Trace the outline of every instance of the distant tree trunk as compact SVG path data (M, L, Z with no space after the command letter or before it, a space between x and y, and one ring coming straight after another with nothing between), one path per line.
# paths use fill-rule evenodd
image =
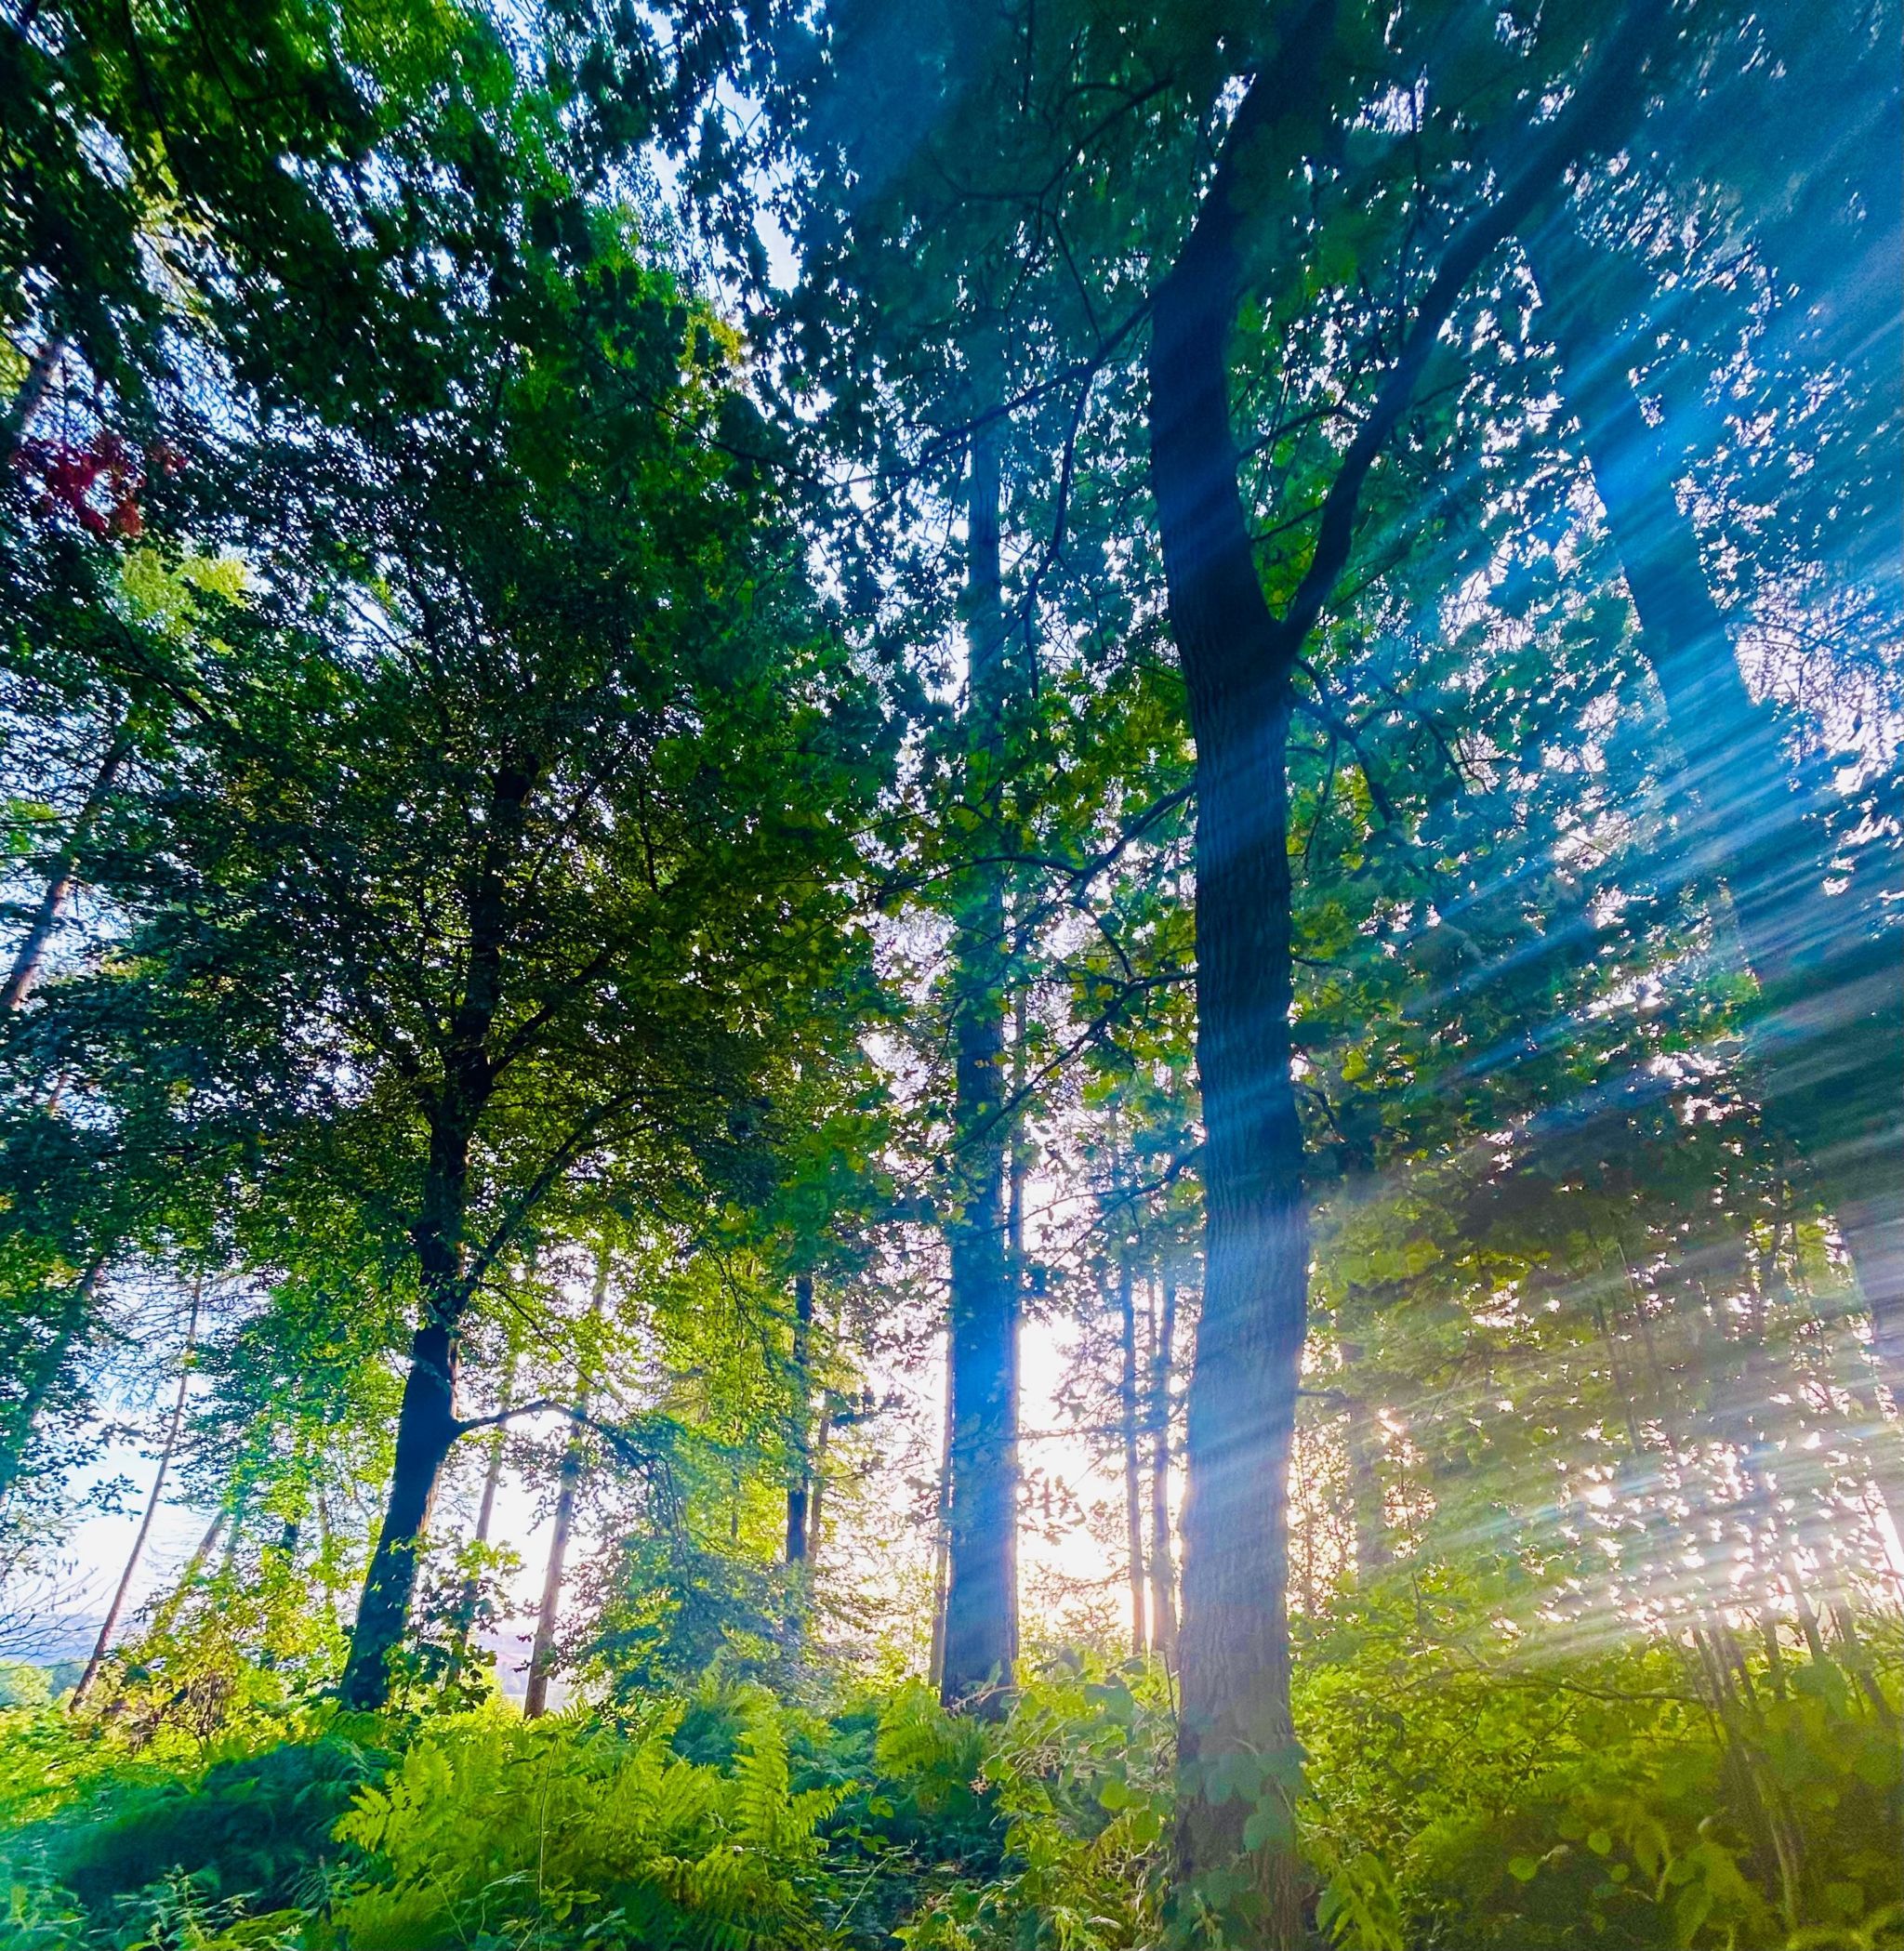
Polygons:
M788 1565L805 1563L809 1553L809 1509L813 1483L813 1462L811 1451L812 1396L812 1340L813 1315L813 1285L811 1272L801 1272L795 1277L791 1376L795 1394L793 1439L793 1472L787 1488L785 1553Z
M73 1710L83 1705L95 1681L116 1628L139 1567L157 1510L160 1507L170 1465L184 1423L202 1297L202 1277L196 1277L192 1285L187 1334L181 1357L178 1391L163 1441L152 1487L121 1577L88 1660L68 1702Z
M504 1467L508 1438L506 1424L498 1422L489 1438L472 1542L479 1547L488 1544ZM458 1648L466 1654L481 1601L481 1579L473 1573L464 1580L457 1605L456 1637ZM510 1407L520 1354L513 1329L506 1344L505 1364L498 1390L498 1404L505 1412Z
M1834 1215L1870 1312L1880 1373L1900 1408L1904 1405L1904 988L1898 982L1898 930L1877 925L1873 904L1829 893L1833 848L1815 801L1799 788L1770 710L1752 702L1701 562L1696 532L1680 508L1670 429L1651 423L1629 379L1628 332L1652 297L1636 269L1580 241L1564 211L1521 234L1559 355L1560 374L1639 622L1641 645L1659 685L1690 798L1688 870L1725 882L1743 954L1764 999L1752 1043L1768 1114L1805 1157L1818 1192ZM1904 1490L1894 1463L1885 1468L1887 1502Z
M811 1567L818 1562L825 1543L826 1499L827 1458L833 1418L830 1399L826 1399L817 1421L813 1452L813 1488L807 1525L808 1563Z
M37 1420L86 1324L90 1304L105 1268L108 1255L103 1251L93 1255L74 1286L62 1293L48 1342L23 1359L23 1391L20 1401L9 1412L0 1434L0 1509L4 1509L20 1476Z
M1120 1252L1117 1277L1121 1358L1119 1390L1120 1435L1123 1457L1127 1529L1127 1570L1130 1607L1130 1652L1137 1658L1146 1652L1145 1565L1138 1382L1139 1361L1133 1275L1129 1252Z
M32 420L50 389L69 345L64 336L55 334L44 341L32 357L26 375L4 414L0 414L0 468L10 466L29 428Z
M45 888L0 995L0 1019L11 1016L25 1003L38 979L46 948L75 884L79 863L131 747L130 736L123 723L112 733L84 801L66 837L51 862Z
M584 1420L588 1413L591 1392L586 1351L578 1378L576 1420L564 1449L561 1465L550 1546L533 1642L523 1711L525 1719L538 1718L546 1708L566 1561L584 1463ZM605 1306L611 1261L606 1248L599 1248L589 1320L598 1321Z
M945 1624L948 1565L950 1507L950 1450L952 1432L952 1409L950 1370L950 1337L947 1333L947 1369L942 1419L942 1438L934 1517L933 1580L932 1633L929 1659L929 1680L934 1690L942 1688L944 1676Z
M1154 1648L1170 1668L1176 1665L1178 1635L1170 1505L1171 1417L1170 1397L1177 1304L1174 1258L1167 1252L1160 1283L1160 1302L1154 1325L1148 1417L1151 1443L1149 1571Z
M196 1585L228 1520L228 1513L222 1507L212 1520L191 1556L171 1593L153 1615L149 1629L153 1635L166 1630L175 1619Z
M1007 1245L1004 1183L1011 1128L1003 1094L1006 918L999 838L1005 662L999 540L1001 422L991 417L972 435L968 497L968 638L971 653L965 798L976 816L973 845L980 857L968 870L958 924L952 981L956 1071L956 1209L947 1229L950 1266L950 1496L941 1694L946 1705L999 1714L1014 1673L1018 1645L1016 1538L1018 1475L1017 1309Z
M1370 1577L1390 1566L1394 1558L1388 1536L1385 1491L1381 1470L1383 1444L1379 1417L1366 1391L1361 1375L1362 1349L1346 1341L1340 1350L1347 1385L1343 1395L1351 1514L1358 1578Z

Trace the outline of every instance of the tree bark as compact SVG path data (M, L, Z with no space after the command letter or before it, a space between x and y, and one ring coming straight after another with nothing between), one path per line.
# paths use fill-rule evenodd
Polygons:
M1749 696L1723 613L1712 598L1691 522L1681 510L1668 428L1651 424L1628 377L1627 334L1651 295L1637 270L1580 240L1564 210L1525 229L1521 238L1556 347L1563 391L1575 419L1682 761L1686 878L1712 877L1726 886L1741 951L1762 996L1752 1045L1765 1112L1804 1159L1818 1194L1833 1214L1870 1313L1879 1371L1900 1409L1904 1402L1904 984L1898 982L1898 930L1877 923L1873 904L1827 890L1835 868L1820 806L1798 787L1772 713Z
M1176 1668L1178 1632L1170 1499L1172 1418L1170 1398L1177 1305L1174 1261L1167 1257L1160 1282L1160 1304L1154 1322L1148 1419L1151 1443L1149 1574L1154 1649L1169 1668Z
M972 436L968 489L968 637L971 658L965 798L976 816L973 843L979 857L966 876L952 977L956 1069L957 1209L947 1230L950 1265L950 1409L948 1543L941 1691L945 1703L987 1715L1001 1713L1014 1673L1018 1649L1016 1538L1018 1476L1017 1307L1007 1242L1005 1180L1011 1127L1004 1100L1006 922L998 834L1005 681L999 537L1001 421L992 418Z
M69 1708L76 1710L84 1703L96 1680L124 1609L162 1499L170 1464L184 1424L202 1298L202 1279L194 1279L177 1395L161 1448L152 1487L119 1582L87 1662L69 1700Z
M813 1315L813 1285L811 1272L802 1272L795 1276L791 1375L795 1394L793 1439L793 1473L787 1488L785 1553L788 1565L804 1564L809 1555L809 1513L813 1479L811 1445L812 1404L812 1340Z
M132 745L124 724L114 731L86 795L65 840L51 862L46 885L0 995L0 1020L11 1016L23 1006L37 981L47 944L60 918L76 880L80 859Z
M1139 1361L1133 1274L1128 1251L1120 1252L1117 1279L1120 1338L1119 1418L1124 1473L1127 1540L1127 1571L1130 1607L1130 1651L1133 1657L1143 1657L1148 1643L1145 1598L1146 1582L1138 1384Z

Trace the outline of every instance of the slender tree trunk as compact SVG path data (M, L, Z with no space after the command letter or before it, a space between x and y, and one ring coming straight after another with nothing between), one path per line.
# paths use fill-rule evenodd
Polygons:
M1353 1343L1343 1343L1341 1352L1348 1387L1344 1393L1347 1466L1357 1575L1366 1581L1394 1562L1388 1536L1385 1493L1381 1467L1384 1448L1379 1417L1366 1393L1360 1371L1362 1350Z
M998 834L1005 681L999 537L1001 422L993 418L972 437L968 498L968 639L972 654L965 799L977 816L973 843L981 859L969 870L959 923L952 981L956 1063L957 1210L947 1230L950 1265L950 1498L941 1692L945 1703L990 1715L1002 1712L1018 1651L1016 1544L1018 1470L1017 1308L1008 1249L1004 1185L1011 1131L1003 1094L1006 915Z
M833 1417L828 1402L823 1405L817 1423L813 1454L813 1488L807 1525L808 1563L810 1567L817 1564L824 1548L827 1458Z
M26 933L16 952L10 973L0 992L0 1020L12 1015L24 1004L37 981L47 946L75 884L80 860L132 745L123 723L112 734L85 799L65 839L50 863L46 883Z
M68 1703L73 1710L84 1703L96 1680L128 1597L163 1495L170 1465L184 1423L200 1312L202 1278L193 1279L187 1334L182 1353L178 1391L162 1445L152 1487L118 1585L87 1662Z
M1119 1390L1120 1435L1123 1457L1127 1531L1127 1570L1130 1607L1130 1650L1133 1657L1142 1657L1147 1647L1145 1595L1146 1583L1138 1385L1139 1358L1133 1274L1128 1251L1120 1252L1117 1277L1121 1358Z
M32 419L45 399L67 349L67 340L56 334L44 341L32 358L24 379L0 419L0 467L10 466L31 426Z
M201 1577L205 1565L216 1546L228 1520L228 1512L220 1508L197 1544L172 1591L152 1617L149 1630L155 1635L168 1629Z
M1159 1307L1154 1322L1148 1419L1151 1441L1149 1570L1154 1647L1168 1666L1174 1668L1177 1658L1178 1628L1170 1504L1171 1438L1171 1388L1177 1303L1174 1258L1168 1254L1161 1276Z
M1800 790L1770 711L1752 701L1700 560L1697 534L1680 508L1669 428L1651 424L1628 378L1627 334L1651 296L1636 269L1581 243L1564 210L1522 234L1558 350L1562 385L1581 438L1684 768L1689 874L1721 879L1728 892L1741 948L1763 997L1752 1045L1767 1114L1805 1158L1818 1193L1833 1212L1871 1315L1879 1370L1898 1406L1904 1406L1904 988L1898 982L1898 930L1881 924L1877 902L1830 894L1833 848L1816 799ZM1885 1469L1887 1502L1903 1489L1894 1464Z
M933 1580L932 1634L929 1659L929 1681L935 1690L942 1688L944 1677L945 1627L949 1550L950 1508L950 1457L953 1420L950 1367L950 1338L948 1329L945 1387L944 1400L939 1475L934 1514Z
M813 1477L811 1447L812 1401L812 1342L813 1313L813 1285L811 1272L802 1272L795 1277L791 1376L795 1392L793 1474L787 1488L785 1553L788 1565L805 1563L809 1553L809 1512Z
M488 1544L505 1462L508 1437L506 1425L499 1421L489 1438L472 1542L480 1548ZM464 1580L457 1602L456 1638L459 1650L466 1654L481 1601L481 1578L473 1573ZM505 1365L498 1391L499 1406L506 1411L510 1407L520 1355L515 1335L512 1329L506 1344Z
M567 1552L572 1536L575 1509L585 1461L584 1425L591 1399L586 1352L578 1383L575 1422L564 1449L561 1466L549 1549L533 1642L523 1711L525 1719L538 1718L546 1709ZM605 1305L611 1260L606 1248L598 1248L595 1282L590 1312L591 1322L600 1318Z

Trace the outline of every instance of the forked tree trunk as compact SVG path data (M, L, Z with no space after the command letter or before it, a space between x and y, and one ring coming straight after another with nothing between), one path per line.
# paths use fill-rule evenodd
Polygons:
M202 1297L202 1278L193 1279L187 1334L182 1353L178 1391L162 1445L152 1487L120 1579L87 1662L69 1700L69 1708L78 1709L90 1693L110 1646L139 1565L157 1510L161 1505L169 1469L185 1419Z
M1171 1386L1177 1301L1174 1260L1167 1255L1161 1276L1159 1307L1154 1319L1148 1420L1151 1442L1149 1573L1154 1648L1169 1668L1176 1668L1178 1629L1170 1503L1171 1440Z
M0 994L0 1020L12 1015L23 1006L38 979L46 948L75 885L80 861L132 745L124 724L113 732L86 796L65 839L50 863L46 885Z
M968 637L971 657L965 801L976 815L974 844L980 857L965 877L952 977L956 1072L956 1210L947 1229L950 1265L948 1537L941 1685L945 1703L989 1715L1002 1712L1018 1652L1016 1541L1018 1478L1017 1307L1007 1241L1005 1175L1011 1131L1004 1100L1006 929L1003 876L998 864L1005 680L999 536L1001 423L992 418L972 436L968 495Z
M1564 210L1521 234L1557 349L1563 390L1573 412L1683 765L1687 876L1717 877L1726 887L1741 948L1763 1000L1752 1044L1766 1114L1805 1159L1816 1190L1835 1218L1870 1313L1880 1374L1904 1409L1904 984L1898 981L1899 931L1877 924L1873 904L1831 895L1832 848L1817 806L1799 789L1770 711L1752 701L1701 562L1697 535L1680 507L1669 429L1651 423L1629 380L1631 332L1651 294L1635 269L1581 242ZM1904 1494L1895 1459L1884 1468L1887 1502Z

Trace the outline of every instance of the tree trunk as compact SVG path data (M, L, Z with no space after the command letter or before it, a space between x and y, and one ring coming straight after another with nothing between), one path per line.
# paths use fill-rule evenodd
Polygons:
M1392 1565L1394 1555L1388 1538L1385 1491L1381 1469L1384 1447L1379 1416L1365 1391L1360 1368L1363 1351L1358 1345L1344 1342L1340 1350L1345 1377L1346 1457L1357 1577L1363 1581Z
M153 1636L168 1629L195 1587L227 1522L229 1513L220 1508L197 1544L171 1593L152 1617L149 1630Z
M809 1553L809 1512L813 1475L811 1446L812 1400L812 1337L813 1315L813 1286L811 1272L803 1272L795 1276L791 1377L795 1394L793 1439L793 1470L787 1493L786 1561L790 1565L805 1563Z
M948 1328L946 1352L946 1373L942 1422L942 1440L934 1522L932 1615L928 1679L935 1691L943 1687L945 1604L947 1586L950 1511L950 1450L952 1432L952 1405L950 1366L950 1337Z
M170 1465L184 1423L199 1318L203 1279L194 1279L178 1390L163 1442L152 1487L118 1585L87 1662L69 1700L69 1708L78 1709L93 1686L125 1606L162 1499Z
M941 1690L945 1703L990 1715L1002 1712L1017 1658L1016 1509L1018 1486L1017 1309L1006 1237L1005 1173L1011 1127L1003 1099L1006 964L1004 884L997 863L1005 679L999 542L1001 423L993 418L972 437L969 488L968 639L972 652L965 799L977 816L973 845L980 857L965 877L952 981L956 1061L957 1208L947 1230L950 1265L950 1407L948 1548Z
M132 745L123 723L112 734L86 796L64 841L51 862L46 883L0 995L0 1019L9 1017L23 1006L38 978L47 944L60 918L75 883L80 860Z
M508 1438L506 1423L498 1422L489 1440L472 1542L479 1547L488 1543L504 1466ZM473 1574L465 1579L457 1602L456 1637L458 1649L465 1654L481 1600L481 1578ZM511 1328L506 1346L505 1365L498 1391L499 1406L506 1411L510 1407L519 1358L515 1334Z
M537 1718L546 1708L565 1565L584 1461L582 1431L578 1425L572 1432L562 1459L551 1539L533 1644L523 1712L526 1719ZM585 1387L578 1395L578 1414L587 1416L590 1395Z
M45 340L33 356L21 384L0 419L0 468L10 466L30 428L33 416L50 389L68 348L67 339L57 334Z
M523 1711L525 1719L538 1718L546 1708L567 1551L572 1536L575 1509L584 1465L583 1431L591 1396L586 1351L578 1378L576 1419L562 1458L549 1550L533 1643ZM611 1262L606 1248L598 1247L595 1282L589 1319L598 1320L605 1305Z
M467 1202L469 1139L467 1123L447 1121L433 1135L423 1219L415 1232L425 1314L414 1336L398 1419L392 1475L381 1525L359 1607L339 1697L349 1708L379 1709L389 1697L390 1658L407 1629L419 1564L443 1468L461 1430L456 1407L461 1319L469 1302L462 1247Z
M1683 764L1688 877L1712 877L1726 884L1744 957L1762 995L1752 1047L1766 1113L1805 1160L1818 1193L1833 1213L1871 1316L1880 1375L1904 1408L1904 987L1897 981L1897 929L1878 923L1875 903L1829 892L1832 848L1817 802L1799 789L1770 711L1752 702L1700 560L1697 534L1676 498L1676 465L1664 429L1650 424L1627 376L1626 330L1651 296L1643 278L1615 256L1585 245L1563 211L1521 237L1558 350L1562 388L1580 433Z
M1148 1417L1151 1443L1149 1573L1154 1648L1169 1668L1176 1666L1178 1635L1170 1505L1170 1491L1172 1417L1170 1400L1177 1301L1174 1260L1168 1256L1161 1278L1160 1306L1154 1324L1150 1395Z
M1196 834L1197 1056L1205 1127L1206 1278L1187 1402L1181 1678L1180 1813L1175 1852L1178 1900L1209 1903L1242 1942L1282 1949L1302 1940L1302 1874L1291 1820L1299 1764L1289 1696L1287 1476L1306 1319L1307 1227L1289 1030L1292 992L1287 762L1294 645L1270 613L1261 591L1236 481L1237 457L1227 408L1227 343L1238 287L1235 217L1222 174L1182 256L1157 293L1150 359L1152 468L1174 637L1186 682L1198 771Z
M1130 1607L1130 1650L1133 1657L1142 1657L1147 1649L1145 1597L1146 1579L1141 1456L1139 1444L1138 1348L1133 1277L1129 1252L1120 1252L1117 1281L1121 1357L1119 1392L1120 1434L1123 1457L1127 1531L1127 1570Z

